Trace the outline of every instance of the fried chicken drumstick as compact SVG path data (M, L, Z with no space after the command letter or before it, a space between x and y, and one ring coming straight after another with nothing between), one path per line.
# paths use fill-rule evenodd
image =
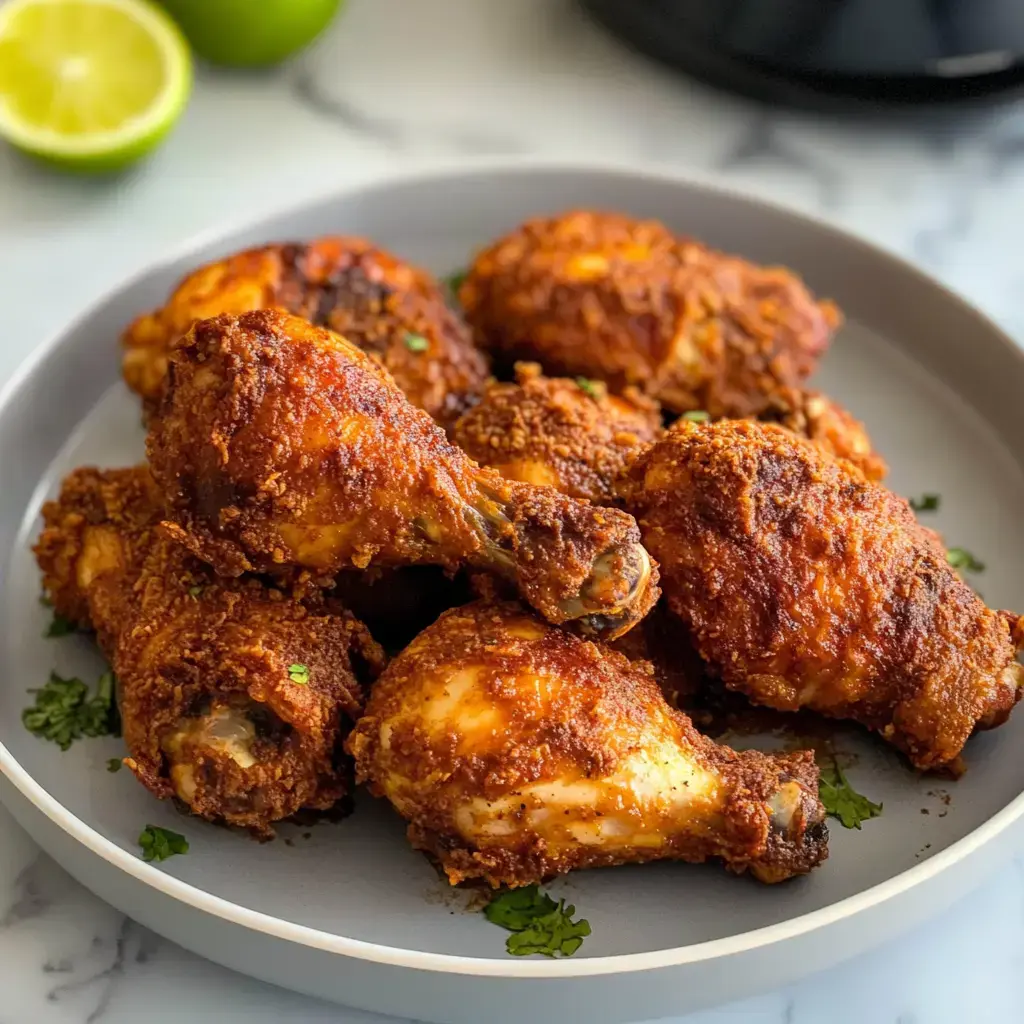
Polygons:
M380 358L410 401L447 427L476 400L487 376L486 360L469 339L468 331L446 304L444 293L429 275L364 240L350 237L324 237L308 243L274 244L239 252L195 270L181 281L162 308L138 318L124 333L123 375L130 388L141 395L152 412L163 390L170 347L195 321L223 313L237 314L262 308L280 308L338 332L364 350Z
M853 466L776 426L735 421L701 425L679 423L637 460L621 483L622 498L639 520L646 544L661 564L668 604L691 628L700 653L727 686L764 705L787 711L803 707L862 723L905 752L916 768L933 770L954 763L973 730L1002 724L1019 698L1024 672L1015 657L1024 635L1018 616L989 609L948 564L938 536L918 524L906 501L867 479Z
M466 564L511 579L522 596L552 622L570 622L583 633L610 637L628 630L657 600L656 572L630 515L571 499L551 489L512 482L468 459L427 416L412 406L373 360L341 337L280 312L262 311L201 321L172 350L168 390L149 437L150 464L164 494L176 537L222 574L302 568L329 577L346 568L424 563L455 569Z
M357 775L409 820L409 840L438 861L452 884L476 878L494 885L522 886L579 868L670 859L699 862L718 856L734 872L748 871L767 883L807 872L827 856L823 808L817 799L818 772L811 753L771 754L732 751L699 735L686 716L667 705L647 665L543 623L516 604L480 602L447 612L395 658L374 687L365 713L346 743L357 764Z
M658 400L668 411L706 410L713 418L757 415L780 386L796 386L811 373L826 348L840 316L832 305L815 301L799 279L783 268L764 268L672 235L662 224L609 213L574 211L555 217L530 220L476 256L458 296L479 343L500 358L537 360L548 373L604 380L616 391L633 384Z
M516 365L516 383L491 383L480 402L458 421L452 433L453 440L478 463L492 467L508 479L550 486L572 496L605 505L614 499L614 483L634 448L653 440L662 427L658 404L635 393L621 397L609 395L603 382L542 377L538 364L520 363Z
M815 443L827 453L851 461L869 480L880 481L886 476L888 468L883 458L875 451L864 425L836 401L821 392L797 388L783 388L772 394L768 405L758 418L761 422L774 422Z
M342 724L360 714L364 700L361 682L382 668L383 654L362 625L339 606L317 600L296 601L256 580L221 580L158 529L162 508L147 467L117 470L79 469L66 478L59 498L43 507L44 529L34 551L44 574L44 587L57 612L81 626L93 629L117 676L124 739L129 752L126 764L157 798L177 797L193 814L245 828L260 836L273 835L273 824L302 809L329 810L347 793L348 777L340 747Z

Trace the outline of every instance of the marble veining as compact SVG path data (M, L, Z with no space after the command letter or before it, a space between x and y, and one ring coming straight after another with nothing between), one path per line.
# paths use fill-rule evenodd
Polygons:
M0 151L0 295L5 301L0 384L36 344L107 287L197 232L263 214L300 198L411 166L433 166L481 156L546 156L658 165L722 182L824 217L926 267L1024 339L1024 266L1018 257L1024 213L1024 109L1018 106L939 115L848 121L768 109L714 92L635 55L594 26L570 0L350 0L344 15L314 49L286 67L257 76L200 69L194 99L182 123L156 157L133 173L111 181L67 178ZM178 1022L384 1022L382 1018L309 1000L225 971L150 933L92 896L45 856L0 808L0 1024L124 1024ZM933 924L868 955L787 990L687 1018L687 1024L995 1024L1024 1019L1019 977L1024 963L1024 850L1023 855Z

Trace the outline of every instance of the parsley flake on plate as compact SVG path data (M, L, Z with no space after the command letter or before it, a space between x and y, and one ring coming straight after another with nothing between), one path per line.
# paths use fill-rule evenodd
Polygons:
M575 380L576 385L586 394L592 398L596 399L600 398L600 385L586 377L578 376Z
M163 861L174 855L185 855L189 849L189 844L183 835L171 830L147 824L137 840L142 850L142 859L147 862L158 861Z
M937 511L940 506L941 496L937 494L926 493L919 498L909 498L909 504L913 511L918 512L926 512Z
M78 678L63 678L53 671L48 682L41 688L27 691L35 694L35 705L22 711L22 722L26 729L40 738L54 742L65 752L79 738L120 734L119 721L114 695L115 676L109 671L99 678L96 694L90 695L89 687Z
M420 334L412 333L407 332L404 339L407 349L415 353L420 353L428 350L429 346L429 342L427 338Z
M288 674L291 681L299 685L308 685L309 681L309 671L306 665L298 663L294 663L288 666Z
M962 570L970 572L979 572L984 571L985 565L966 549L959 547L954 547L947 550L947 561L950 566L956 570Z
M838 821L846 828L861 829L861 822L882 814L883 805L874 803L853 789L837 762L833 760L832 765L822 767L820 772L819 795L827 814Z
M710 414L704 410L692 410L683 413L681 417L683 420L696 423L706 422L710 421Z
M460 269L453 272L442 280L452 297L456 299L463 283L468 275L466 269Z
M187 592L189 596L197 600L202 593L204 588L200 585L194 585L189 588Z
M573 955L592 932L586 919L572 920L576 908L572 905L566 906L564 899L556 902L535 884L521 888L502 891L493 897L483 911L487 919L512 933L505 944L508 953L519 956L541 954L552 957Z
M78 632L78 628L76 624L57 613L54 611L51 621L48 626L43 635L46 638L60 638Z

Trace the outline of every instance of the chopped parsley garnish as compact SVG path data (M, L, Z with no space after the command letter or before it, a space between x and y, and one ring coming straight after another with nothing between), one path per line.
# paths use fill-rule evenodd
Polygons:
M594 381L582 376L577 376L575 380L576 385L585 393L591 397L596 399L600 397L598 385Z
M457 298L462 285L467 276L467 272L464 268L453 272L444 279L444 283L449 291L453 298Z
M882 804L876 804L852 788L839 765L833 759L832 766L823 766L820 773L819 796L828 815L837 820L846 828L861 829L861 822L880 815L883 808Z
M710 421L710 414L704 410L692 410L683 413L681 418L686 421L697 423Z
M290 680L294 683L301 685L308 685L309 681L309 671L306 665L298 663L294 663L288 666L288 673Z
M123 762L121 758L112 758L107 761L107 771L111 773L116 773L122 768Z
M152 825L147 825L139 836L138 842L142 850L142 859L147 862L167 860L170 856L187 854L190 845L184 836L171 830Z
M407 332L404 339L406 347L411 351L415 353L420 353L428 350L429 346L429 342L427 338L422 335Z
M909 498L909 504L913 511L918 512L925 512L938 511L940 504L940 495L936 494L927 493L918 498Z
M964 548L954 547L947 550L947 561L950 566L956 570L962 570L970 572L979 572L984 571L985 565L981 562L971 553Z
M490 922L512 931L521 931L528 927L537 917L548 913L558 906L553 899L539 889L538 885L534 885L502 891L494 896L484 910L485 915Z
M202 593L204 588L200 585L193 585L188 590L188 595L197 600Z
M76 624L57 613L54 611L51 621L43 635L46 638L60 638L77 632L78 628Z
M519 956L541 954L551 957L573 955L591 933L590 924L584 919L577 921L571 920L576 908L572 905L565 906L564 898L557 903L535 884L521 888L502 891L494 897L484 909L484 914L489 921L513 933L507 938L506 949L510 954Z
M90 696L89 687L78 678L64 679L53 671L48 682L40 689L27 691L36 695L34 705L22 711L22 721L26 729L39 737L56 743L64 752L79 738L120 734L119 718L114 697L114 675L109 671L99 678L96 694Z

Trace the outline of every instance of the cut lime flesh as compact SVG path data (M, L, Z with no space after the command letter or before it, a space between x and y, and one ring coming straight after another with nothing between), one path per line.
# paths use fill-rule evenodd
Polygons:
M147 0L11 0L0 8L0 135L22 150L52 162L84 169L112 169L133 161L151 150L175 123L187 101L191 86L191 61L186 42L171 18Z

